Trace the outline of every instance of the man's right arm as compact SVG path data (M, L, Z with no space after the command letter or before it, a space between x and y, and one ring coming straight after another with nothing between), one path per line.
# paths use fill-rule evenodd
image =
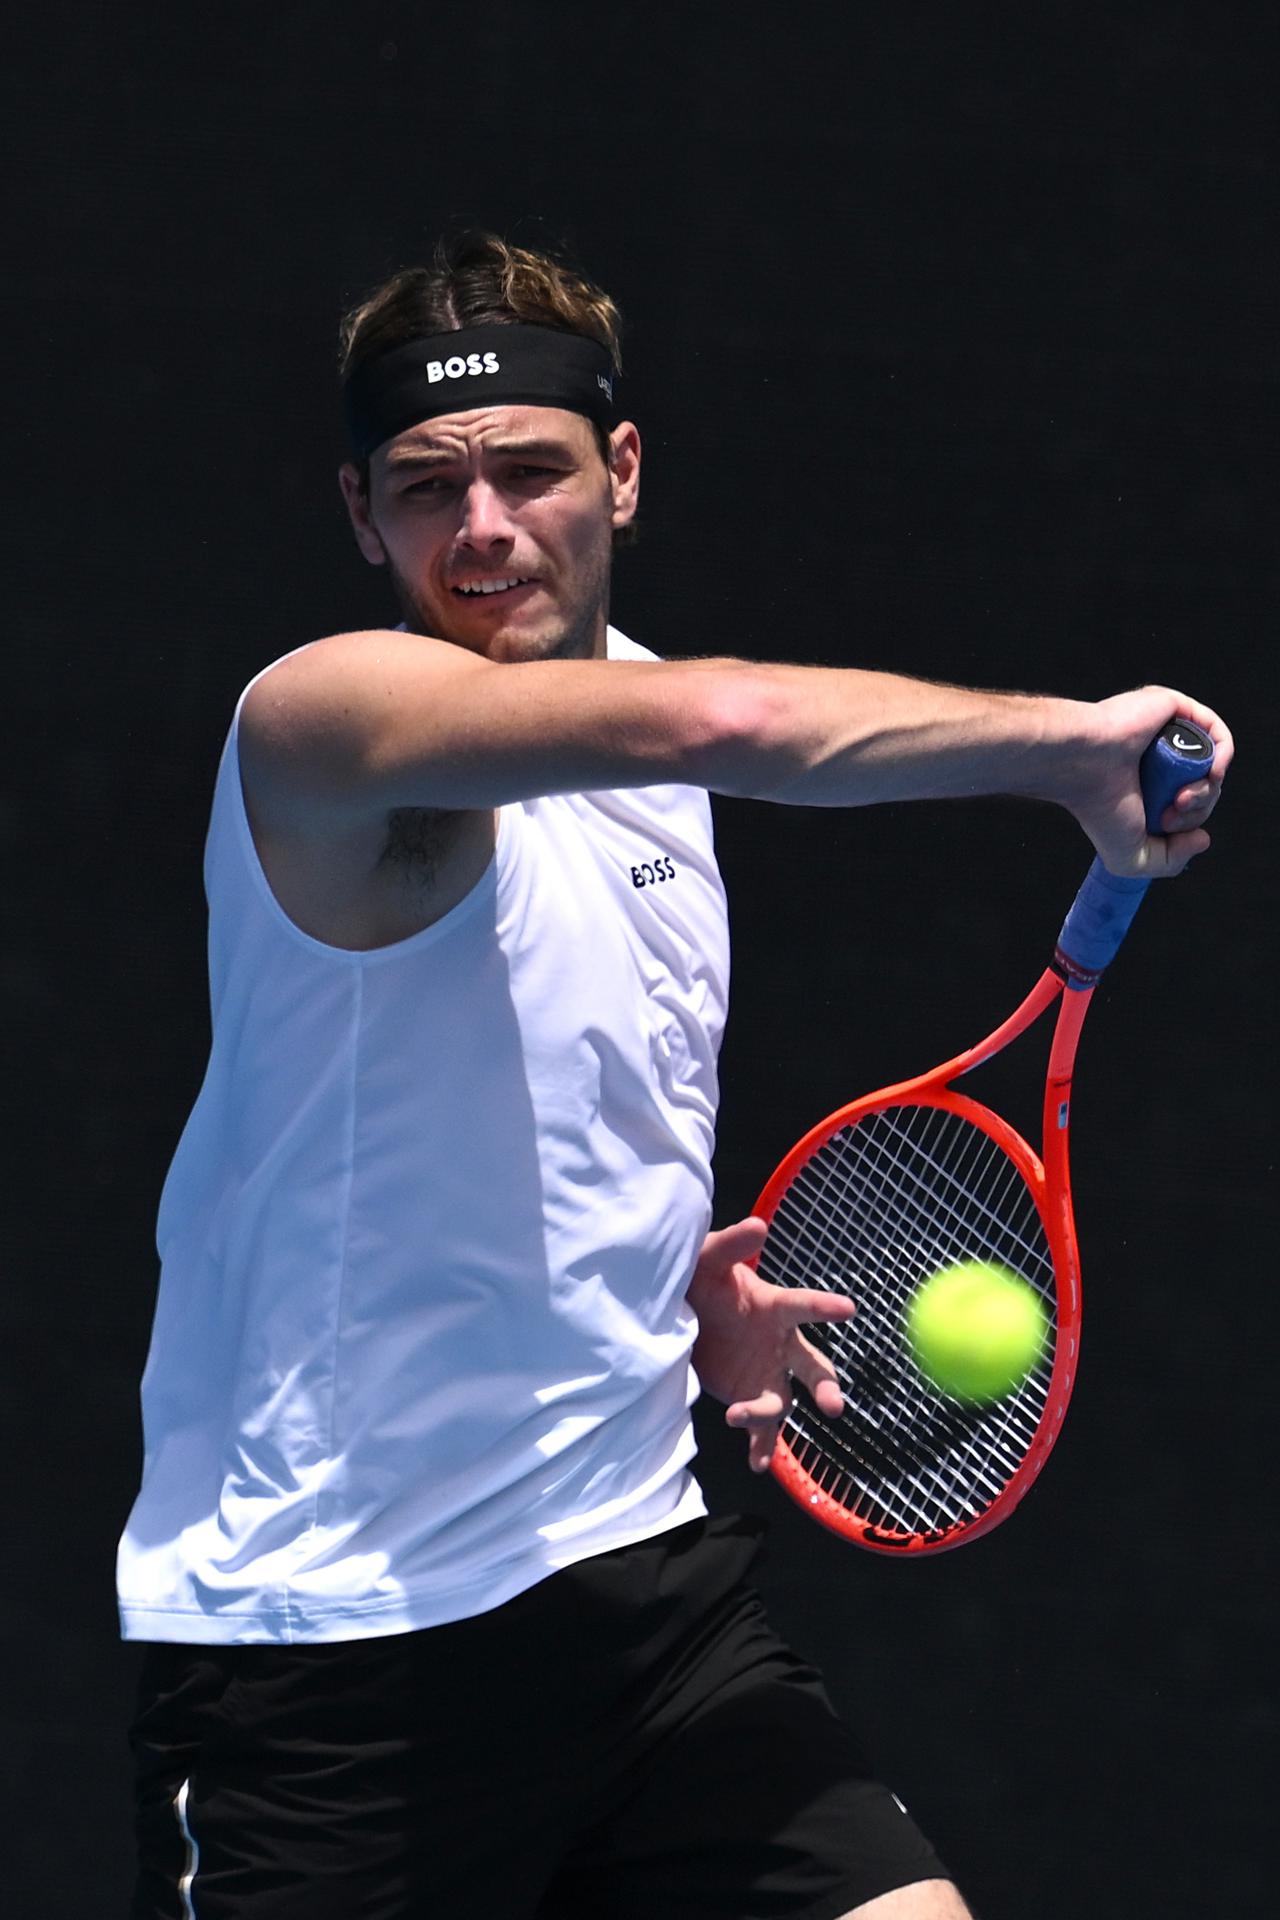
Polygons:
M242 761L258 812L284 829L344 832L401 808L486 809L538 795L681 782L723 793L809 806L859 806L886 800L1008 793L1052 800L1071 809L1117 872L1175 872L1208 841L1200 828L1215 802L1231 749L1229 733L1210 709L1165 688L1146 688L1099 703L965 689L870 671L753 663L739 660L491 662L458 646L398 631L337 635L287 657L256 682L242 712ZM1136 763L1148 740L1175 715L1207 725L1219 745L1214 774L1166 824L1169 840L1150 840L1143 826Z

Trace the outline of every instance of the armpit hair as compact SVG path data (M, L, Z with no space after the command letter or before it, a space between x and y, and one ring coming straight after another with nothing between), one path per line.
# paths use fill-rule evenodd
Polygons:
M398 870L407 881L428 884L435 878L441 860L448 848L461 815L457 810L422 808L398 808L388 814L388 837L378 862L379 867Z

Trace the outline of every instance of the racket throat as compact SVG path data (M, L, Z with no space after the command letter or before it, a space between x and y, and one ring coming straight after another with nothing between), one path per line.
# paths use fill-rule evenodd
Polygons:
M1071 1093L1076 1055L1081 1031L1094 991L1092 986L1065 992L1052 1042L1047 1072L1043 1120L1043 1156L1047 1172L1055 1155L1060 1151L1064 1159L1069 1126Z

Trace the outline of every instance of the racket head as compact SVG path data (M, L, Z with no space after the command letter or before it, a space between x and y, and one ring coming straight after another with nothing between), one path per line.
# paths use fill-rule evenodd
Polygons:
M838 1110L801 1140L770 1177L754 1210L770 1227L755 1268L769 1283L847 1292L860 1306L851 1321L806 1327L806 1336L832 1360L847 1406L837 1422L821 1414L807 1396L792 1406L775 1449L771 1471L790 1497L828 1529L867 1548L894 1554L938 1552L979 1537L1012 1513L1044 1464L1061 1427L1074 1381L1080 1326L1079 1274L1064 1151L1053 1179L1023 1137L997 1113L943 1084L918 1084L867 1097ZM1046 1310L1047 1328L1042 1354L1020 1386L976 1407L937 1388L917 1367L905 1337L906 1308L917 1286L942 1268L968 1258L990 1261L1017 1273L1033 1287Z

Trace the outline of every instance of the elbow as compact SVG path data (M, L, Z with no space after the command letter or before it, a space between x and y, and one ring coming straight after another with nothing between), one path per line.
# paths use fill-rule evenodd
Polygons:
M789 763L785 745L789 735L786 692L766 669L736 662L707 660L705 680L681 713L693 781L713 791L743 797L767 797L771 786L783 784L795 770Z

